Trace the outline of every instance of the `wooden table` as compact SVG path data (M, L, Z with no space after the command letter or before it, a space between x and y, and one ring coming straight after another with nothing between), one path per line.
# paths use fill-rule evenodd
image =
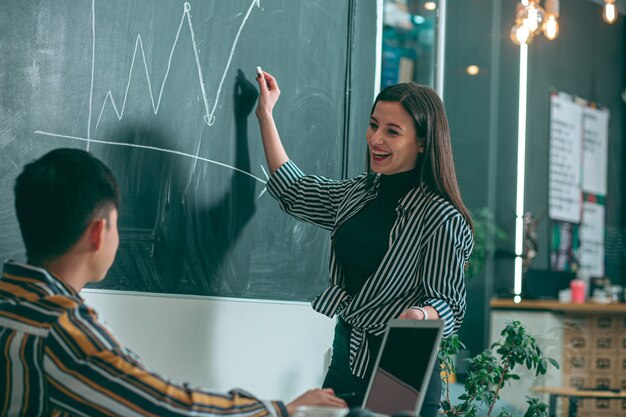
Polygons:
M582 314L590 314L594 313L601 314L626 314L626 303L602 304L588 302L583 304L567 303L561 303L557 301L543 300L522 300L519 304L510 299L491 299L490 303L490 307L494 309L510 309L519 310L542 311L547 311Z
M578 404L578 399L582 398L605 399L626 399L626 389L619 392L596 390L579 390L574 388L558 387L534 387L533 391L540 393L545 393L549 394L549 408L548 413L549 417L556 417L556 405L558 397L569 398L569 417L576 417Z

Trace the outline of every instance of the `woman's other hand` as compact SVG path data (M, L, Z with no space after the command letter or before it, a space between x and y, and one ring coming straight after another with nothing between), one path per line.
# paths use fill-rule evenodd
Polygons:
M399 319L418 320L424 320L425 318L423 312L419 310L410 308L406 310L400 314Z
M399 319L418 320L427 320L438 319L439 315L437 311L431 306L424 306L419 308L413 307L409 308L400 314Z
M259 98L256 113L257 117L267 116L272 114L273 109L280 95L280 91L276 79L270 74L264 71L263 70L262 75L257 75L256 79L259 86Z

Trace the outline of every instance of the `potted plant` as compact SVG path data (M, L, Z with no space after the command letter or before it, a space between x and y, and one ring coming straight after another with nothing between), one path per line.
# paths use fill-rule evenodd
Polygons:
M440 348L439 357L442 368L442 378L444 387L442 395L441 407L446 417L456 417L460 416L475 417L479 410L487 410L486 416L490 417L498 400L501 389L511 381L519 380L520 376L515 372L520 366L535 371L536 375L543 375L547 372L549 365L559 368L558 363L554 359L544 357L541 349L533 336L528 334L525 327L518 321L512 321L501 332L502 339L491 346L491 348L468 360L466 364L467 374L464 385L465 392L459 396L457 402L451 401L449 375L455 374L455 359L463 345L455 334L443 340ZM547 417L547 405L536 398L527 397L528 408L523 417ZM497 417L514 417L510 412L502 411Z

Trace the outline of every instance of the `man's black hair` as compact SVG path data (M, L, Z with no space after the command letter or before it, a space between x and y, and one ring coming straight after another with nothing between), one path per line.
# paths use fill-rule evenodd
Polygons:
M119 208L119 188L111 170L99 160L86 151L75 149L64 148L54 150L26 165L22 173L17 177L14 189L16 212L29 263L39 264L64 254L78 241L91 221L99 217L109 218L110 210Z

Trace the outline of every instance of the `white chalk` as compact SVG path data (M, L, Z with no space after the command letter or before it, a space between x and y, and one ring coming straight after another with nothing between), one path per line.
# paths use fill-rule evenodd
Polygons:
M261 76L263 75L263 71L260 66L257 66L256 69L257 74Z

